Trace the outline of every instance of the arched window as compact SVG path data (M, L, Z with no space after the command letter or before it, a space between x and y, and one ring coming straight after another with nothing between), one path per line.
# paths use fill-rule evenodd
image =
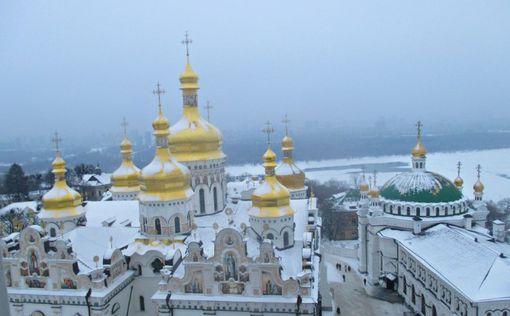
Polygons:
M160 220L161 219L157 218L155 220L155 225L156 233L159 235L161 235L161 225Z
M200 213L203 214L205 213L205 193L203 189L200 189L199 192L199 197L200 209Z
M407 294L407 285L406 278L407 277L403 276L403 294Z
M175 233L180 233L181 230L180 225L180 219L177 215L174 219Z
M415 304L416 304L416 294L414 284L412 284L411 299L412 303Z
M410 216L410 209L409 205L406 209L406 212L407 216Z
M50 228L50 237L56 237L56 231L54 227Z
M416 216L418 216L419 218L420 214L420 209L418 206L416 209Z
M119 303L115 303L112 307L111 313L112 315L116 315L117 311L120 310L120 305Z
M137 267L138 276L141 276L142 274L142 267L139 263Z
M289 235L287 231L285 233L284 231L283 238L284 242L282 243L284 243L284 247L290 246L289 245Z
M426 315L426 308L425 299L424 295L422 295L421 304L421 313L424 315Z
M217 189L218 188L214 187L213 192L214 208L215 213L217 210L218 212L218 202L217 193Z
M139 307L140 311L145 311L145 307L144 298L143 296L139 296Z
M439 215L440 210L439 207L436 207L436 216L440 216Z
M426 209L426 216L430 216L430 209L428 206Z
M45 316L43 315L45 314L40 311L36 311L32 313L31 316Z
M437 316L437 311L435 305L433 305L432 308L432 316Z
M401 206L398 206L397 211L398 211L398 215L401 215Z

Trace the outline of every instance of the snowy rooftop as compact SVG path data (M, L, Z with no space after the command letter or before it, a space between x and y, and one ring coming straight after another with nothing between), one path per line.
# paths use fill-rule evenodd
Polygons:
M18 202L12 203L0 209L0 214L3 214L11 210L12 209L17 209L24 210L25 208L29 208L33 210L36 210L37 206L37 202L35 201L26 201L24 202Z
M131 223L130 227L139 227L139 203L136 199L132 201L88 201L85 206L87 222L87 227L100 227L104 226L121 227L129 227L128 223Z
M139 232L137 228L114 227L77 227L77 228L65 234L62 238L71 240L73 250L78 259L80 273L87 273L95 269L96 264L93 260L94 256L99 256L101 259L98 263L98 267L102 267L102 260L104 254L111 248L110 239L114 248L123 248L133 242L136 238L140 236Z
M94 186L106 185L110 185L111 181L111 174L109 173L101 173L100 175L94 174L84 174L82 177L82 183L83 185Z
M426 267L444 278L449 284L474 301L510 299L510 283L507 276L510 275L510 245L493 241L492 236L475 231L471 231L457 227L440 224L426 230L423 235L414 235L410 232L391 229L385 229L378 234L382 236L395 239Z

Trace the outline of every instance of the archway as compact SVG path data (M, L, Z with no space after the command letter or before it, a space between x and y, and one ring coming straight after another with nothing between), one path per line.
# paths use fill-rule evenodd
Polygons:
M199 191L199 195L200 211L201 214L204 214L206 210L205 209L205 194L204 189L200 189Z
M214 207L214 211L217 212L218 210L218 204L217 189L215 186L213 189L213 193Z
M180 218L176 216L174 219L175 233L179 233L181 232L180 223Z
M284 247L290 246L289 245L289 234L286 230L286 233L285 231L283 235Z
M161 219L157 218L155 220L155 225L156 233L159 235L161 235L161 225L160 220Z

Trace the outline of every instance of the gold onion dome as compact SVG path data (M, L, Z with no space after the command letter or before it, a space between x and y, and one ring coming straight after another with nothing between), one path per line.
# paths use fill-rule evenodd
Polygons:
M269 146L263 157L263 163L265 170L265 177L264 181L260 186L256 188L252 194L252 207L249 212L251 216L267 218L272 218L284 216L291 216L294 214L294 210L290 206L290 196L289 192L285 186L281 184L275 176L276 159L276 155Z
M171 127L169 139L171 152L175 155L176 159L183 162L202 160L220 159L226 157L222 151L223 136L219 130L209 122L201 117L198 107L197 94L199 77L193 70L188 62L185 69L180 78L181 88L183 95L183 115L178 122Z
M417 141L416 145L412 148L411 153L414 158L425 158L427 153L427 151L423 143L422 142L422 132L421 127L422 129L422 123L418 120L417 126L418 130L417 137Z
M139 182L140 170L133 162L131 158L132 154L132 145L128 138L125 136L120 146L123 159L119 168L114 171L111 177L112 186L111 191L115 192L126 191L139 191Z
M476 193L483 193L484 189L484 184L478 179L476 183L474 184L473 188Z
M367 183L364 175L363 174L359 188L360 192L367 192L369 191L369 187L368 183Z
M458 176L454 179L454 183L457 188L462 188L464 183L464 180L459 176Z
M300 189L305 187L305 174L294 162L292 154L293 154L294 146L293 140L290 136L286 135L282 140L282 149L284 156L282 163L276 168L276 176L279 182L289 189Z
M57 211L62 213L62 217L70 215L76 215L80 212L76 208L81 207L82 199L81 195L67 185L65 177L66 171L66 165L64 160L63 160L59 151L57 151L56 157L52 163L53 169L53 173L55 177L55 181L52 189L45 194L42 199L44 209L47 211ZM55 214L56 218L60 216Z
M190 186L191 177L189 169L178 162L172 155L168 147L168 137L169 133L168 129L169 123L162 113L160 104L159 116L153 121L154 134L156 138L156 151L155 156L149 164L141 170L140 177L140 200L169 200L186 199L192 196L193 192Z

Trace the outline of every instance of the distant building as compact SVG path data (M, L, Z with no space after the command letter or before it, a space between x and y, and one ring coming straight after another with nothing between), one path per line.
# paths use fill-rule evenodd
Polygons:
M79 190L82 196L84 201L97 201L101 200L106 192L110 189L111 185L111 174L107 173L102 173L98 175L96 174L84 174L79 184Z
M330 224L332 227L331 232L332 234L330 238L333 240L354 240L358 239L358 218L357 214L359 206L359 202L360 194L358 189L352 189L344 193L334 196L333 199L335 200L336 204L332 212L331 222Z

